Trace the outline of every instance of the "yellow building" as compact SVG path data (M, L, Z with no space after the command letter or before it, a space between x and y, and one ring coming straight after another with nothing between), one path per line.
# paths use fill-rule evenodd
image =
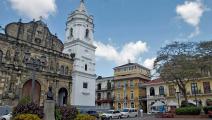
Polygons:
M143 87L143 83L148 82L150 79L150 70L136 63L130 63L120 66L114 68L114 108L117 110L121 110L124 108L136 108L140 109L140 108L144 109L145 112L146 110L146 90L144 86Z
M201 105L206 106L206 100L208 99L212 99L212 93L211 89L212 83L212 77L207 77L197 80L192 80L187 82L186 85L186 89L188 97L189 102L193 102L195 104L197 99L197 101L198 104L203 104ZM171 101L177 103L178 105L178 97L179 96L179 104L181 104L181 101L185 99L184 98L181 92L179 92L179 95L178 95L176 91L181 91L178 89L177 85L173 84L167 84L168 91L166 92L168 93L166 97L167 98L167 102L170 103Z

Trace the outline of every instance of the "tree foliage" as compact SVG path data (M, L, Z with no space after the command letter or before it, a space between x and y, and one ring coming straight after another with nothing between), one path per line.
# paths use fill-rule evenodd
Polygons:
M174 42L165 46L158 51L158 55L154 63L154 67L155 67L157 73L159 73L161 78L167 82L172 82L176 84L182 92L186 101L187 101L186 84L188 81L197 79L205 75L206 74L202 74L204 70L205 71L211 70L211 66L212 58L211 60L212 46L212 41L208 41L204 42L199 42L201 43L193 42Z

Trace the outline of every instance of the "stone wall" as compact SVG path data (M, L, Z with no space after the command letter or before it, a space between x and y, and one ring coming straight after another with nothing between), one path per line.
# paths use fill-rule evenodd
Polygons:
M63 45L61 41L49 32L45 24L41 24L40 21L38 22L33 21L28 23L12 23L7 25L5 34L0 34L0 105L9 105L13 106L17 104L18 100L19 100L23 97L23 88L25 87L25 83L33 78L33 74L35 73L35 79L40 86L40 105L43 105L44 101L46 98L46 92L48 91L48 87L52 85L55 100L57 104L59 91L61 88L65 88L67 92L67 101L66 99L67 104L70 104L70 100L72 83L72 78L71 76L73 63L73 59L71 59L69 55L62 53L63 49ZM39 33L39 32L36 28L33 35L32 33L33 39L26 39L28 34L27 33L30 28L29 26L34 26L38 28L42 28L43 32ZM33 61L36 61L37 66L41 66L38 69L33 70L33 67L28 63L33 63ZM41 40L42 44L34 42L37 36L43 36ZM47 44L47 40L48 41L53 43L51 45ZM50 47L53 45L55 47ZM51 38L46 37L50 36Z

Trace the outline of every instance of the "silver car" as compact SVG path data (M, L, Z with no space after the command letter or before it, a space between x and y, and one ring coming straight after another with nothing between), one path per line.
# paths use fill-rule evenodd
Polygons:
M110 110L105 113L103 113L101 117L104 119L111 119L116 118L120 119L122 115L120 112L121 111L114 110Z
M1 116L0 119L1 120L10 120L12 117L12 113L9 113L9 114Z

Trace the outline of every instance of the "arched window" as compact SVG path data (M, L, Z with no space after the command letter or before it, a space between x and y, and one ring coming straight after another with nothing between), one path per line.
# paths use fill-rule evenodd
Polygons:
M118 108L120 111L121 107L121 103L118 103Z
M155 96L155 91L153 87L151 87L150 90L150 96Z
M111 82L108 81L107 84L107 89L110 90L111 88Z
M159 88L159 95L164 95L164 88L165 87L161 86Z
M71 28L70 31L70 37L73 37L73 28Z
M88 38L89 36L89 30L87 28L86 31L85 37Z
M3 53L0 49L0 63L2 63L3 55Z
M69 74L69 70L68 65L65 69L65 74L68 75Z
M97 86L97 90L101 90L101 84L100 82Z
M64 67L63 64L60 68L60 74L62 74L63 76L64 72Z
M87 64L85 64L85 71L87 71Z

